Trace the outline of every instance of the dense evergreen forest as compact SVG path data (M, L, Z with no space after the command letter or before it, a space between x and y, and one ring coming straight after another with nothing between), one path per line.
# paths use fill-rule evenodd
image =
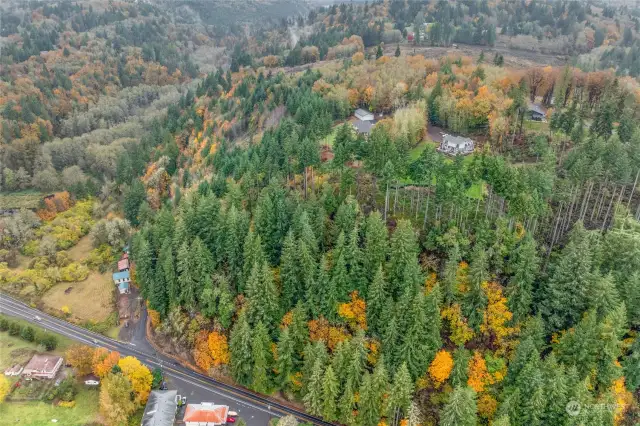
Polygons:
M423 128L409 110L378 123L367 141L354 135L349 124L337 127L331 161L321 162L320 142L331 132L331 121L345 116L343 104L318 94L323 74L309 71L298 76L250 74L233 82L232 97L237 108L274 111L284 104L287 118L263 133L258 144L242 147L215 136L217 125L208 118L228 109L228 100L206 95L220 93L227 81L213 75L180 100L182 108L157 129L158 167L171 162L161 155L180 134L191 134L181 178L187 189L176 188L171 201L149 209L141 182L125 198L125 215L141 226L133 241L136 279L157 318L157 332L191 349L196 363L205 370L228 371L237 382L261 393L281 392L288 398L302 401L309 412L340 423L375 425L381 421L455 425L491 422L502 424L626 424L638 416L633 394L637 389L639 308L638 223L627 208L634 195L619 188L587 199L589 173L578 174L595 161L612 182L621 164L607 160L611 145L633 154L639 134L633 124L631 139L622 143L618 134L600 136L594 123L567 153L544 147L540 161L524 166L511 166L503 155L485 150L470 162L448 159L429 146L414 160L409 154ZM421 95L422 83L405 95L424 103L422 115L432 110L432 122L442 121L438 100L448 63L443 61L430 95ZM472 199L468 191L478 179L487 182L483 199ZM576 419L564 409L571 400L583 407ZM549 144L554 140L539 134L524 144ZM629 164L622 182L631 183L638 166ZM592 122L597 123L606 101L600 101ZM557 198L563 187L570 207ZM415 184L403 187L398 182L409 179ZM616 203L605 212L598 205Z
M202 371L304 407L310 414L344 425L635 425L640 419L640 202L637 185L640 174L640 84L626 68L599 71L574 65L507 68L498 53L469 57L451 52L437 59L411 53L411 47L469 44L491 48L505 36L579 45L580 35L597 35L618 19L624 35L620 42L611 30L602 42L614 49L635 49L634 10L573 2L496 2L409 2L395 0L330 6L249 29L240 22L222 26L203 10L183 4L173 16L160 6L117 3L99 11L76 4L34 5L27 24L17 9L3 16L2 85L2 186L4 193L34 188L45 193L66 189L35 215L25 210L0 219L0 286L19 295L26 288L45 289L57 263L66 275L79 271L55 253L91 231L99 267L107 269L132 232L133 281L146 300L154 337L162 344L180 351ZM447 156L436 149L443 132L465 135L477 142L469 156ZM358 134L349 121L356 108L369 108L378 118L369 135ZM29 274L11 268L18 254L36 256ZM546 111L542 122L530 120L531 103ZM212 69L207 58L215 57L222 61Z

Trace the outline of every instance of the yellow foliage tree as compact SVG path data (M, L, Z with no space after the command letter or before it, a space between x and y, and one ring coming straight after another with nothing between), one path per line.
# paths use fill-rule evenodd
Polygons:
M11 384L7 378L3 375L1 375L0 378L0 403L2 403L10 392L11 388Z
M122 374L129 380L136 395L135 401L141 406L145 405L150 393L153 380L150 370L140 362L136 357L129 356L119 360L118 365L122 371Z
M279 64L279 59L277 56L273 55L268 55L263 58L263 63L265 67L272 68L277 67Z
M503 295L500 285L494 282L483 282L482 287L487 297L487 307L483 317L483 322L480 326L481 333L492 342L490 343L495 347L498 354L502 354L507 348L508 340L514 336L517 331L516 328L507 325L511 320L513 316L507 306L507 300Z
M362 98L364 103L370 106L374 97L375 91L375 89L371 86L369 85L364 89Z
M67 361L75 370L78 375L85 375L91 373L93 368L94 349L85 345L73 345L66 351L65 356Z
M157 311L152 309L148 309L148 314L151 322L151 326L154 330L160 323L160 313Z
M450 375L454 364L453 359L449 352L445 350L440 350L436 355L434 359L428 369L429 373L435 384L436 388L446 381Z
M128 379L120 374L109 374L102 382L100 390L99 402L100 406L100 412L108 425L122 425L126 423L133 412L137 409L131 398L132 386Z
M628 406L633 403L633 397L632 393L628 391L625 385L625 377L623 376L614 381L611 389L616 400L614 417L615 425L619 424L623 420L624 414Z
M486 419L491 420L496 412L498 403L494 397L487 393L484 393L479 397L477 405L478 411L479 416Z
M364 54L361 52L357 52L353 54L351 59L353 64L357 65L361 64L364 60Z
M230 356L229 349L226 336L224 334L214 331L209 334L208 339L208 347L212 357L213 361L213 365L217 366L230 363Z
M461 346L473 338L473 330L467 325L467 321L462 314L461 309L459 304L454 304L449 307L441 310L441 317L448 322L449 326L450 338L451 341L458 346Z
M360 329L365 330L367 329L366 313L366 304L364 300L358 297L358 291L353 291L351 294L351 301L346 303L340 304L338 308L338 313L340 317L344 319L352 330Z

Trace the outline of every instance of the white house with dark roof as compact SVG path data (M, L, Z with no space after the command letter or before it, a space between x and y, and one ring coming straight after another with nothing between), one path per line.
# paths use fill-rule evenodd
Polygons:
M469 138L444 134L443 139L438 149L440 151L446 154L453 155L466 155L472 153L474 149L474 142Z

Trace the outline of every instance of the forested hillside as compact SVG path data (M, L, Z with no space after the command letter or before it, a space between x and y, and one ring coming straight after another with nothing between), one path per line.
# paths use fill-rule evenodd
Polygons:
M96 200L75 204L90 221L107 216L94 227L94 258L100 257L100 243L120 249L132 226L133 280L146 300L155 341L211 375L305 408L311 414L344 425L635 425L640 419L640 202L637 185L640 174L640 83L621 68L595 71L572 65L508 67L499 53L469 57L453 52L438 58L426 58L413 46L468 43L490 48L504 36L530 36L550 42L571 38L575 50L579 34L618 17L623 27L636 15L633 10L572 2L383 2L326 7L256 28L208 25L206 12L184 4L173 17L160 6L116 4L100 12L74 6L36 7L29 15L32 22L8 33L9 48L3 50L3 189L70 190L73 200ZM41 211L42 223L26 211L1 219L3 256L41 252L34 265L40 275L54 271L37 265L58 260L32 233L59 232L58 221ZM2 263L0 286L19 295L43 282ZM468 156L448 156L437 150L444 133L470 136L476 149ZM354 129L351 118L356 107L372 110L377 121L367 137ZM206 51L222 61L208 68L199 54ZM532 121L532 104L544 114Z

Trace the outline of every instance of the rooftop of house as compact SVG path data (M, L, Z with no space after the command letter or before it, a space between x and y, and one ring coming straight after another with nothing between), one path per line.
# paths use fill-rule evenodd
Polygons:
M204 402L200 404L189 404L187 405L183 419L184 422L195 422L221 424L226 423L226 418L230 407L223 405L218 405L211 403Z
M448 145L451 146L456 146L460 147L465 145L469 143L473 144L473 141L469 138L464 137L445 134L443 137L443 142Z
M57 356L48 354L35 354L31 359L27 365L25 366L25 370L39 371L46 372L50 372L54 371L55 366L60 362L61 358Z
M127 258L124 258L118 261L118 268L121 272L124 269L128 269L129 267L129 262Z
M529 110L539 114L544 115L546 114L546 112L540 105L533 103L530 102L528 106Z
M128 279L130 278L130 274L129 271L123 271L121 272L117 272L112 274L112 276L113 280Z
M142 419L141 426L170 426L174 424L177 407L176 397L177 395L177 390L167 390L165 391L152 391L149 396Z
M356 129L358 133L362 133L366 134L370 133L371 129L372 129L374 124L369 121L357 120L353 124Z
M23 368L20 364L15 364L15 365L5 370L5 374L13 374L21 372Z
M369 111L362 108L357 108L354 114L359 115L371 115L373 114Z

